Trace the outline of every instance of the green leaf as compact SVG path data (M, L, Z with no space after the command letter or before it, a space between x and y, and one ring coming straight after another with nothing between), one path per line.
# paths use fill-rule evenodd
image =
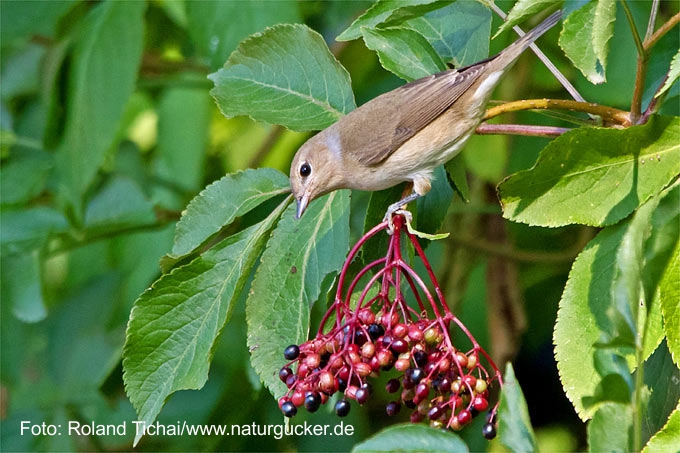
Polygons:
M10 158L0 169L0 204L17 204L29 201L41 193L44 188L47 181L47 177L52 167L52 159L45 153L39 153L28 151L22 151L16 159Z
M663 342L644 364L644 383L651 392L645 409L641 414L641 440L643 445L657 432L662 429L664 425L672 414L680 399L680 385L676 385L680 382L680 370L673 362L665 342Z
M680 280L678 277L678 269L680 269L680 244L677 244L674 250L662 279L659 284L661 309L663 314L664 328L668 344L668 348L676 365L680 367L680 304L677 303L680 298Z
M12 307L12 313L23 322L32 323L42 321L48 314L42 294L41 267L40 255L37 249L26 253L3 257L1 268L2 284L8 298L4 303L9 303Z
M664 427L653 436L643 450L643 453L663 453L676 451L680 451L680 401L664 426Z
M166 90L160 100L158 111L158 150L160 155L157 163L156 172L157 177L171 181L184 191L195 192L204 184L203 174L206 157L211 117L211 102L203 89L181 88L177 87ZM231 2L190 2L187 6L191 4L205 4L224 3L231 4ZM191 120L191 127L187 127L187 119ZM196 80L192 78L187 80Z
M445 70L446 66L428 41L419 33L411 29L402 27L391 27L387 28L362 29L363 37L367 47L372 50L376 51L383 67L403 79L410 81L424 77Z
M616 0L597 0L589 3L571 13L563 22L563 28L559 40L560 45L568 57L590 82L594 84L600 84L606 81L606 70L609 40L613 35L614 22L616 15Z
M268 243L253 281L252 286L246 305L246 316L248 324L248 347L252 351L251 360L254 368L264 383L277 398L285 392L285 386L278 377L278 371L285 362L282 354L285 347L291 344L299 344L306 340L309 328L310 307L320 296L321 286L327 275L338 270L345 258L349 245L349 191L335 191L311 204L301 219L294 219L295 206L291 205L282 218Z
M216 69L223 65L231 53L242 39L269 26L281 23L301 23L298 1L251 1L246 2L226 1L205 1L201 2L191 1L185 3L188 22L187 29L201 56L209 60L211 69Z
M631 431L633 415L631 406L617 403L606 403L596 412L588 426L588 431L589 451L593 452L612 451L632 451L632 446Z
M416 209L417 215L417 229L425 233L436 233L441 228L453 198L453 190L448 181L447 174L443 166L439 166L433 171L432 187L430 191L427 195L417 200L417 205Z
M469 203L470 201L470 189L468 184L465 163L463 154L459 154L444 165L446 170L456 192L464 202Z
M338 41L348 41L356 39L362 36L362 28L375 28L382 24L397 25L406 20L413 17L422 15L428 11L435 10L447 5L449 2L430 0L402 0L398 1L388 0L379 0L362 15L358 18L340 35L335 39Z
M551 7L551 6L561 3L554 0L518 0L509 12L505 20L497 32L495 36L497 36L503 32L520 23L529 17L531 17Z
M153 225L156 221L153 204L146 197L138 186L130 179L123 177L113 177L93 198L88 205L85 214L85 225L89 233L94 235L147 225Z
M674 56L671 62L669 71L666 79L660 91L656 93L655 97L659 97L669 89L680 77L680 50L674 55Z
M60 1L43 1L25 2L17 1L3 2L2 8L3 10L0 16L0 41L3 47L11 44L13 40L23 38L28 38L33 34L51 36L53 33L58 20L75 2L74 0L62 0Z
M500 407L498 416L499 424L499 434L501 443L512 451L533 452L538 448L529 416L527 405L520 386L516 379L512 365L508 362L504 375L504 384L502 388Z
M72 58L68 84L67 115L63 140L57 151L56 162L59 175L59 186L62 198L78 220L82 217L81 197L90 185L103 162L107 151L115 137L126 103L134 88L140 62L144 39L144 22L145 2L114 2L98 3L85 18L85 24L77 38Z
M163 276L136 301L130 316L123 355L124 380L127 394L135 408L139 419L149 423L154 421L168 396L178 390L201 388L207 380L213 346L218 335L229 318L230 314L250 275L251 269L264 246L270 232L287 204L283 203L264 220L224 240L187 265L182 266ZM139 432L135 439L135 445L142 436Z
M680 173L680 117L656 117L645 125L632 127L622 130L595 128L581 128L565 134L551 142L541 153L533 169L514 174L501 183L499 191L504 210L504 217L517 222L552 227L576 223L598 226L613 224L625 217L653 194L657 193Z
M401 424L386 428L355 446L352 450L353 453L370 452L464 452L469 452L467 445L456 434L420 424Z
M292 130L303 131L323 129L336 121L344 114L354 109L355 104L349 75L331 53L320 34L303 25L277 25L244 40L220 70L208 76L215 84L211 92L224 116L248 115L256 120L274 124L280 124Z
M20 253L30 250L38 249L43 246L51 234L62 233L68 231L69 226L63 215L54 209L42 206L37 206L26 209L3 209L0 218L0 250L3 255L8 255Z
M653 230L652 225L662 225L658 218L670 218L658 206L660 201L673 200L666 195L676 190L672 188L662 194L651 199L640 208L633 217L601 231L582 251L573 264L560 304L554 334L555 352L561 380L566 393L581 418L585 420L593 415L593 407L584 407L602 399L598 395L606 391L599 377L605 378L610 372L617 373L628 380L629 373L621 367L602 367L603 357L599 354L617 356L619 352L629 356L629 369L637 366L632 357L633 348L642 347L643 360L655 350L662 334L658 324L658 296L648 300L642 298L643 306L639 305L642 282L649 279L648 272L654 272L655 267L649 264L665 256L668 260L668 251L656 249L656 253L642 253L645 243L657 243L646 239L659 234L666 235L668 231ZM648 288L649 294L657 294L656 288ZM595 362L583 358L594 357ZM598 344L607 350L598 349ZM645 338L645 343L641 344L641 338Z
M402 26L407 27L419 33L429 42L443 61L453 63L455 67L467 66L488 57L489 51L489 39L491 27L492 12L480 2L458 1L404 22Z
M189 203L181 219L177 224L173 248L169 258L178 259L190 253L216 233L239 217L271 198L289 191L289 185L288 178L279 171L268 168L256 169L250 169L225 176L207 187Z

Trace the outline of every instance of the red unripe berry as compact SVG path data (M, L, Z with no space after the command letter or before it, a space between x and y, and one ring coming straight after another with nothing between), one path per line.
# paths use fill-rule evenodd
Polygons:
M401 354L407 352L409 348L408 344L405 340L401 339L396 339L394 340L393 340L390 346L393 351L398 354Z
M313 354L309 354L304 360L304 363L308 368L312 370L320 366L321 360L321 356L317 353L311 353Z
M367 341L368 342L364 343L361 349L361 356L365 358L369 359L373 357L376 351L376 348L373 342Z
M331 394L335 393L338 389L338 384L337 380L333 375L333 374L328 371L322 371L319 375L319 379L318 386L319 390L325 393Z
M297 407L303 406L305 397L304 392L297 390L295 391L294 391L291 397L291 402Z
M424 415L419 412L417 410L413 412L412 413L410 417L410 422L413 423L418 423L422 421L424 417Z
M347 365L343 365L338 372L337 377L345 381L349 378L350 373L350 369Z
M362 324L363 324L367 326L374 323L375 321L375 314L369 309L371 308L363 308L361 309L360 309L357 315Z
M359 346L353 343L349 343L351 344L347 345L346 350L348 353L355 352L353 353L358 353L359 351Z
M466 409L462 409L458 414L456 418L460 423L462 425L468 424L472 419L472 416L470 411Z
M488 407L488 401L484 398L480 396L476 396L473 400L472 404L475 409L481 412L482 411L486 410Z
M472 375L466 375L462 378L464 383L468 386L474 389L476 385L477 379Z
M349 351L347 355L348 358L351 364L356 364L360 362L361 362L361 356L358 352L350 351Z
M410 360L406 359L402 359L400 358L395 362L394 367L399 371L404 371L410 368Z
M354 365L354 369L357 374L362 377L366 377L371 374L373 370L372 369L369 363L359 362Z
M427 398L429 394L430 388L431 387L427 384L429 383L421 382L416 387L415 392L415 396L421 400L423 400Z
M415 342L419 342L423 340L424 336L422 329L417 325L413 324L409 326L408 335L408 336L411 340Z
M402 339L408 334L409 330L408 326L402 323L398 323L393 327L392 332L394 336L398 338L402 338Z
M458 364L461 368L465 368L466 367L468 362L468 356L461 352L457 352L455 357Z
M449 358L448 357L444 357L444 358L440 360L438 364L439 366L439 372L444 373L448 372L451 366L451 362Z
M356 398L356 393L358 389L358 387L354 385L348 385L346 390L345 391L345 396L349 398L354 399Z
M439 419L443 414L444 413L442 409L438 406L434 406L429 409L428 414L427 414L429 419L433 421Z
M376 356L380 365L381 366L387 366L392 365L394 358L392 352L387 349L381 349L377 351Z
M309 369L307 365L304 363L300 363L297 370L297 375L302 379L306 378L309 373Z

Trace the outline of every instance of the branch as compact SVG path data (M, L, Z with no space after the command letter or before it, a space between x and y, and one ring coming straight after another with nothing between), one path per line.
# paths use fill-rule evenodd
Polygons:
M484 117L485 121L501 114L516 111L536 109L551 109L575 111L600 116L606 124L613 124L625 127L631 125L630 113L614 108L593 103L583 102L568 100L546 99L534 99L510 102L497 106L488 109Z

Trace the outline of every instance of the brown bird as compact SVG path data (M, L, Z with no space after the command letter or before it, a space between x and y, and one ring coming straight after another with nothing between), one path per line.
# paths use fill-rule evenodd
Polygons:
M432 171L458 154L481 121L493 90L502 76L527 47L559 21L562 11L557 11L497 55L468 67L449 70L416 80L373 99L343 117L335 123L312 137L300 147L293 160L290 172L292 191L297 201L297 219L301 216L311 200L334 190L345 188L372 191L385 189L405 181L413 182L413 193L391 206L388 214L430 191Z

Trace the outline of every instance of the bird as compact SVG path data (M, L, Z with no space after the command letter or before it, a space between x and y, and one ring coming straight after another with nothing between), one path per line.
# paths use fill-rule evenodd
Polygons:
M345 115L336 122L307 140L297 151L291 163L290 176L291 189L297 203L296 218L300 218L313 199L338 189L354 189L368 191L382 190L404 182L412 182L412 192L389 207L386 217L430 190L433 170L458 154L482 120L491 94L501 78L523 52L538 38L560 21L563 12L558 10L495 56L463 68L446 70L411 82L378 96Z

